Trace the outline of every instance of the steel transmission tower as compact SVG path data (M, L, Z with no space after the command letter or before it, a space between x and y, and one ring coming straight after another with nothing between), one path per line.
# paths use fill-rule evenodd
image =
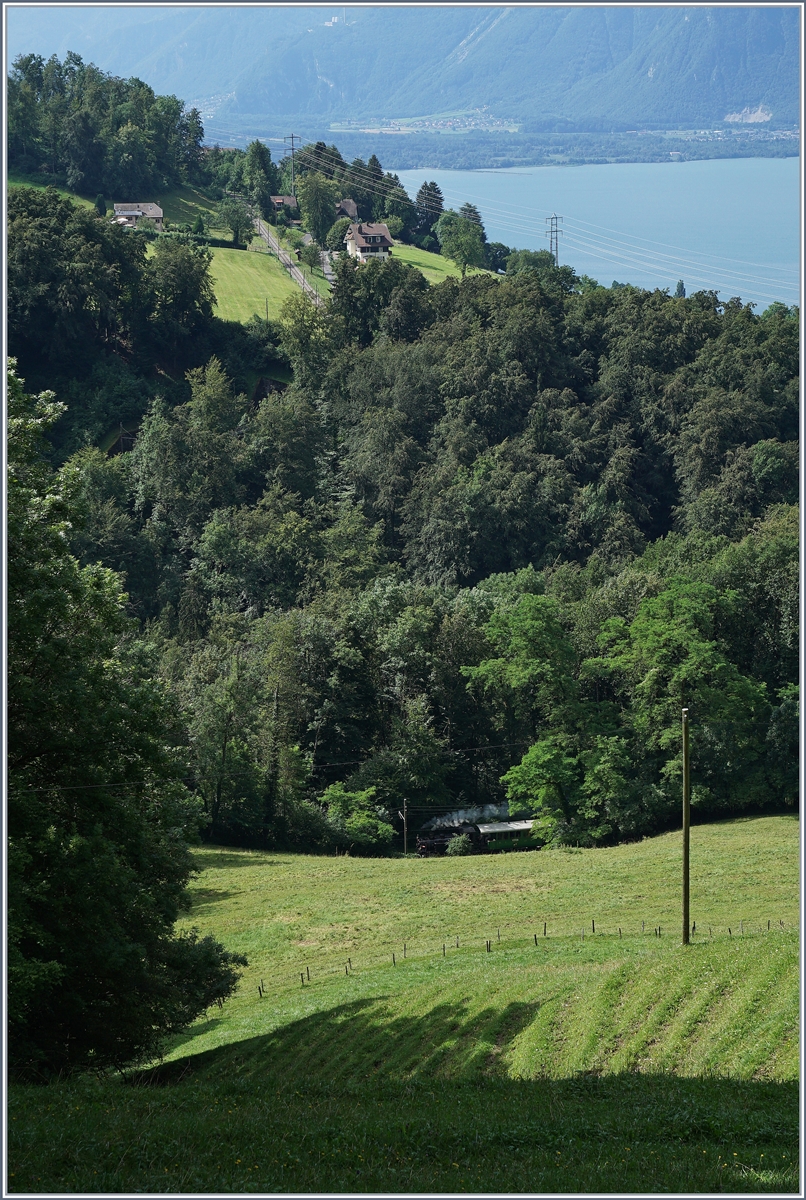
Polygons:
M563 231L558 229L558 222L563 223L563 217L558 217L555 213L551 217L544 218L549 226L546 235L550 240L550 251L554 259L555 265L559 265L559 245L558 240Z
M295 196L295 162L294 158L295 148L295 140L301 141L302 139L300 135L293 134L284 137L283 141L286 142L290 141L291 145L291 169L292 181L291 192L292 196Z

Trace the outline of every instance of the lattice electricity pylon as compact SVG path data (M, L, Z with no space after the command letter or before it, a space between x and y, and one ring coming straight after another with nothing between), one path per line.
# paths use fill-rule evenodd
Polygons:
M559 251L558 238L562 235L563 231L558 229L558 222L562 222L563 218L553 214L545 219L549 224L549 228L546 233L550 240L550 251L555 261L555 265L559 265Z

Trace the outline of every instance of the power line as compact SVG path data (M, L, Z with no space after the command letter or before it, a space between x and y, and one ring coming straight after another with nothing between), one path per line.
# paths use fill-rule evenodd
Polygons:
M771 272L792 273L793 268L751 262L700 252L695 252L649 238L637 238L627 241L607 236L607 232L617 234L621 232L573 217L568 218L573 224L561 231L553 224L556 213L545 219L552 223L549 235L553 256L558 263L558 234L565 232L570 246L604 262L609 262L616 268L638 269L658 274L684 274L714 291L751 288L762 298L772 300L779 298L781 290L798 290L798 280L763 278L723 265L727 263L760 267ZM496 204L493 218L499 227L514 234L537 236L538 232L529 215L547 210L518 208ZM344 173L353 175L364 191L381 198L387 194L388 187L379 186L378 177L365 166L360 167L344 162ZM307 153L315 167L333 170L334 160L311 146ZM679 254L666 254L659 250L645 249L641 242L678 251L690 257L681 259ZM450 205L467 199L446 190L442 195ZM422 207L436 217L441 211L426 202ZM473 201L484 213L488 202L477 197ZM714 283L715 275L722 281L721 286ZM701 258L716 260L712 265ZM774 294L764 289L779 289ZM599 234L588 230L603 230Z
M302 141L301 135L291 134L283 138L284 143L290 141L291 145L291 195L295 197L295 139Z
M588 233L584 227L593 223L570 219L582 227L578 230L574 227L565 231L572 239L569 244L595 257L613 262L615 266L636 267L661 274L697 272L699 280L707 286L713 287L714 274L719 274L725 281L725 287L747 287L797 288L797 282L762 278L721 265L727 262L744 262L706 254L704 258L715 258L715 265L693 258L680 259L679 255L667 255L661 251L644 249L637 241L643 241L660 246L675 247L648 239L627 242L605 236ZM505 206L496 206L495 219L499 227L516 234L536 235L537 229L522 212L541 210L514 210ZM373 195L384 195L385 191L376 187L377 179L362 169L348 166L348 170L357 175L362 186ZM447 191L443 194L449 203L457 203L460 198ZM554 236L552 249L553 255L558 260L558 238ZM792 272L791 268L770 265L770 271ZM324 161L312 151L311 156L316 165L323 165ZM476 197L478 205L483 209L486 203ZM683 254L692 255L697 253L686 249ZM774 298L768 293L760 292L767 298ZM327 160L327 165L332 168L332 161ZM608 227L592 226L598 230ZM611 244L618 248L614 253ZM551 221L555 214L545 220Z

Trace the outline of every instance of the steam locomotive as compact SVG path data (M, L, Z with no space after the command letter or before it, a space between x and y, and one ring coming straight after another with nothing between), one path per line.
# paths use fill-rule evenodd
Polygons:
M456 837L464 834L468 836L477 852L490 852L502 850L535 848L536 842L530 837L533 819L476 823L460 823L453 825L444 825L434 829L421 831L416 837L416 847L418 855L425 857L443 855L449 843Z

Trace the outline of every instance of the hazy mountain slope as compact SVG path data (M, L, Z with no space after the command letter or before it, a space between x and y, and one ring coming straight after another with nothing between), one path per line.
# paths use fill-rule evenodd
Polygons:
M269 133L293 115L327 124L333 119L414 117L488 108L490 116L514 119L528 127L550 118L633 124L715 124L731 113L764 109L776 124L794 124L798 115L798 9L767 6L744 8L587 7L581 8L481 8L437 5L427 7L346 9L347 25L341 8L221 7L118 9L9 9L10 56L23 51L64 54L70 48L119 75L138 75L160 91L173 92L236 125L246 115L263 115Z

